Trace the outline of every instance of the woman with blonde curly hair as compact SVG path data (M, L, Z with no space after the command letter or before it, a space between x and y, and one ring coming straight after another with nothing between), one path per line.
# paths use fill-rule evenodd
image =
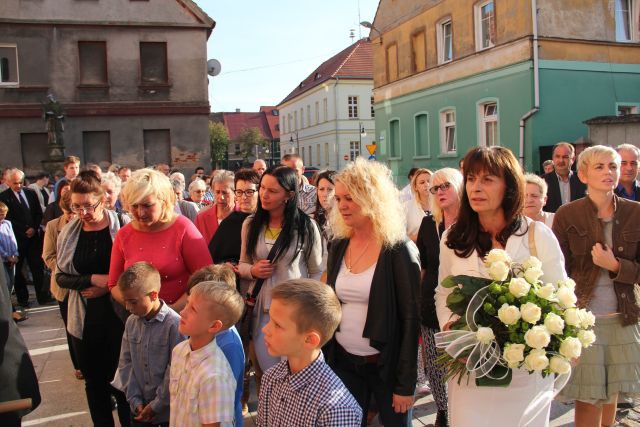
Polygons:
M407 238L402 207L388 168L383 164L358 158L335 176L335 206L329 213L330 228L334 239L329 251L327 270L327 283L334 288L342 303L342 321L327 351L330 364L362 407L363 413L367 414L371 393L375 396L382 423L386 426L405 426L413 403L417 371L416 362L419 322L418 307L420 275L419 255L415 244ZM364 416L362 426L367 424Z
M124 305L121 294L116 286L117 280L124 270L135 263L141 261L149 262L160 271L162 282L159 296L176 311L181 310L186 304L187 279L192 273L203 267L212 263L206 242L193 223L185 217L177 214L174 210L176 195L168 178L160 172L150 169L142 169L133 173L122 191L122 196L125 207L131 216L132 222L121 229L113 243L108 283L113 297Z

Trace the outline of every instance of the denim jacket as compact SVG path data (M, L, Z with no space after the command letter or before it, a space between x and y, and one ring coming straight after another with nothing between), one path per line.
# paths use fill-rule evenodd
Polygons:
M553 228L565 257L567 274L575 280L579 307L586 307L591 300L600 269L592 260L591 250L595 243L604 244L604 232L602 223L598 218L598 209L588 196L560 207L554 218ZM618 311L623 314L622 325L629 325L637 322L640 315L640 288L638 284L640 278L640 203L626 200L614 195L614 210L612 238L614 255L621 265L617 274L611 272L610 276L613 281L618 304Z

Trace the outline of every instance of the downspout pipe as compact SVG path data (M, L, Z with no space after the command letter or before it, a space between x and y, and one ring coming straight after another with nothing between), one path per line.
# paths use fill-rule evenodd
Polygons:
M539 57L538 53L539 47L538 31L537 8L537 0L531 0L531 11L533 35L533 66L534 88L534 105L532 109L527 112L520 118L519 125L520 134L519 143L519 159L522 167L524 168L525 164L524 148L525 140L525 122L540 110L539 70Z

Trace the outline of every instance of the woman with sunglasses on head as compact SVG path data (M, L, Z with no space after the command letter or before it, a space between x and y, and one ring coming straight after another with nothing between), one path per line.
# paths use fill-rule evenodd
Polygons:
M318 228L311 218L298 208L298 176L295 170L285 166L280 165L268 168L260 178L259 195L256 212L245 220L242 229L241 257L238 267L241 278L254 280L263 279L262 285L256 298L252 321L252 341L259 367L264 372L281 360L268 354L262 329L269 321L269 309L271 305L271 289L283 281L298 278L309 278L318 279L322 272L320 268L322 253L321 238Z
M183 310L187 301L187 282L190 275L204 266L211 264L211 258L204 239L190 220L175 212L175 193L168 178L161 172L149 169L141 169L134 172L123 189L122 196L125 209L130 213L132 221L119 232L114 242L109 273L109 287L114 298L124 306L122 295L116 284L118 279L125 269L139 261L149 262L160 272L161 280L160 298L177 311Z
M130 411L125 395L110 385L117 368L124 325L115 313L107 285L113 239L122 226L116 213L104 207L105 194L98 177L94 171L83 171L71 182L70 195L71 209L77 216L62 229L57 241L57 267L55 279L60 288L69 289L67 329L72 336L78 364L85 380L85 388L92 420L95 426L114 426L110 396L114 395L118 403L118 415L121 426L128 426L130 422Z
M425 361L427 378L438 409L435 427L443 427L448 425L446 387L442 368L436 364L437 353L434 336L439 330L438 320L435 311L435 290L438 284L439 258L440 239L446 229L456 222L460 205L460 200L463 189L463 176L458 170L451 168L444 168L435 172L431 177L429 190L431 211L423 220L419 230L416 243L420 252L421 268L421 332L423 346L426 354Z

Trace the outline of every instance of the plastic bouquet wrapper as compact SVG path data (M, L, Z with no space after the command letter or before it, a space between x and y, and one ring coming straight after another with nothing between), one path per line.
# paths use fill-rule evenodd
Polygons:
M571 361L580 357L582 349L592 345L596 338L593 329L596 317L589 311L576 307L575 283L571 278L553 283L543 283L540 279L543 275L542 264L537 258L531 257L521 264L513 262L504 250L495 249L490 251L484 260L490 279L463 275L447 277L440 285L454 290L447 297L447 307L460 318L451 325L450 330L435 333L436 345L442 352L437 361L445 367L447 380L457 377L458 383L474 374L477 386L509 386L513 369L524 369L532 373L540 373L543 377L556 375L554 387L556 395L566 384L571 374Z

